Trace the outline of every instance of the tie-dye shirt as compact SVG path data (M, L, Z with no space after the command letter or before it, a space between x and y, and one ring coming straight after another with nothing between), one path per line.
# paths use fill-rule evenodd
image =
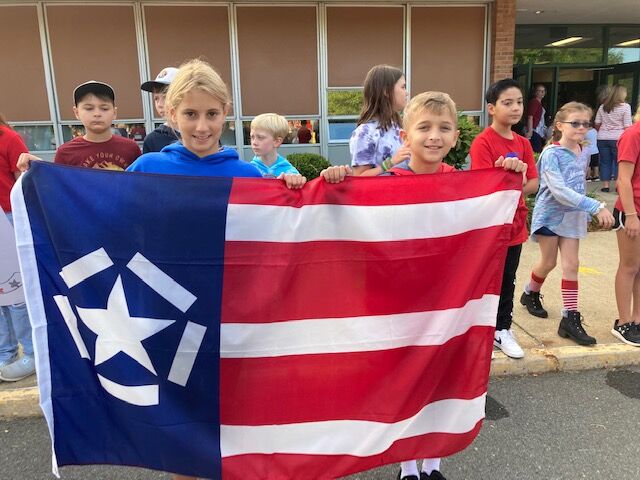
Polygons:
M380 166L384 160L391 157L402 145L400 138L400 128L397 124L393 123L390 128L385 131L381 130L377 121L373 121L359 125L353 132L349 142L349 147L352 160L351 165L356 166L372 165L373 166Z
M540 186L532 216L531 237L533 241L537 241L535 232L542 227L546 227L560 237L573 238L584 238L587 234L587 224L591 215L595 215L600 207L600 202L586 195L586 184L585 173L589 164L590 156L586 150L582 150L581 154L577 156L572 151L557 144L552 144L544 149L539 159L538 168L540 180Z

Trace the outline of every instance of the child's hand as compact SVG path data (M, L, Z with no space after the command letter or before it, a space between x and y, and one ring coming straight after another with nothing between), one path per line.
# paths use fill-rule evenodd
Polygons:
M410 159L411 151L410 147L406 146L402 146L404 147L399 148L392 157L391 160L394 166L406 160Z
M527 170L528 165L520 160L516 157L509 157L505 158L501 155L495 163L495 167L501 167L505 170L511 170L516 172L525 174Z
M29 153L21 153L18 159L17 163L17 167L20 171L24 173L29 169L30 163L33 160L42 160L38 157Z
M347 165L342 165L340 166L332 166L328 168L323 170L320 174L328 183L340 183L349 175L353 174L352 168Z
M640 235L640 220L637 215L631 215L625 217L625 221L624 230L627 235L631 238L634 238Z
M601 226L606 229L611 229L614 223L614 218L610 211L605 208L601 208L599 212L595 215L600 225Z
M298 189L302 188L307 181L306 177L299 174L288 174L282 173L276 178L284 181L288 189Z

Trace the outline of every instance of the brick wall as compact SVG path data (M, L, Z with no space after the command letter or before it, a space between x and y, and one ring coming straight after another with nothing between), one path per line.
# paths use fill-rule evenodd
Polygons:
M492 8L491 57L491 83L503 78L512 77L513 73L513 62L515 33L516 0L494 0Z

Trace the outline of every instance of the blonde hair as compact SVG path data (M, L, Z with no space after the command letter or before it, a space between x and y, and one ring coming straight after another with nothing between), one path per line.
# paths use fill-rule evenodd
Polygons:
M189 92L195 89L200 90L212 96L221 102L226 108L231 106L232 100L227 86L219 75L208 62L197 59L192 59L182 64L179 68L174 79L167 90L165 102L169 109L175 110Z
M264 130L270 133L275 139L279 137L283 139L286 138L289 133L289 124L285 118L275 113L266 113L256 116L251 122L251 130L258 129Z
M553 126L553 132L552 137L549 141L549 143L558 142L562 137L562 133L558 129L556 124L559 122L564 122L568 117L571 113L578 112L583 112L587 113L590 119L592 115L592 109L588 106L582 103L573 101L566 104L561 107L557 112L554 119Z
M606 113L610 113L617 105L622 104L627 93L627 89L622 85L617 84L612 87L608 92L603 102L603 109Z
M412 98L404 110L403 123L403 127L406 132L415 122L418 114L425 112L431 112L439 115L446 114L450 115L456 129L458 122L456 104L447 93L432 91L419 94Z

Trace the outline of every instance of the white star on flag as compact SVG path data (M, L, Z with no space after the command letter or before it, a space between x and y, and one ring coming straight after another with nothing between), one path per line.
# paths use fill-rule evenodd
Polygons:
M155 375L157 375L150 358L142 344L143 340L152 336L175 322L175 320L167 320L130 316L121 278L119 275L109 296L106 309L88 309L77 307L78 313L82 320L97 336L95 348L95 362L96 366L108 360L120 352L127 354Z

